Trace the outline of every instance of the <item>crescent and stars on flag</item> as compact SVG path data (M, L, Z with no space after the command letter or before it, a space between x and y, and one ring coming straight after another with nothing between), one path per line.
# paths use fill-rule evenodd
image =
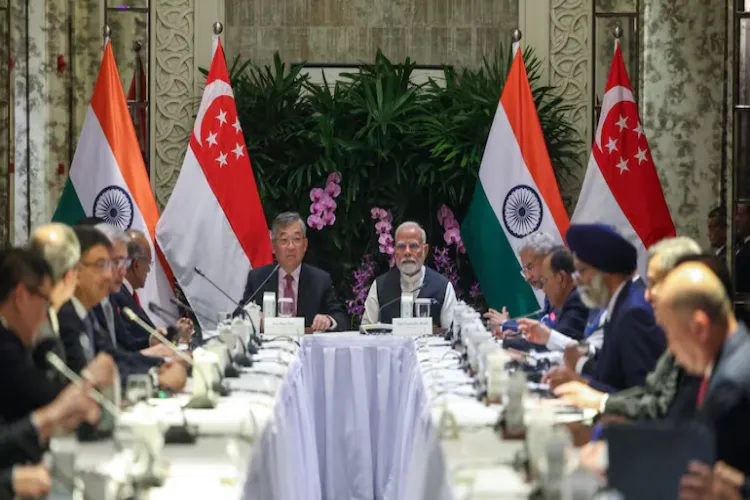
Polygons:
M645 162L650 162L648 155L648 147L642 126L638 119L634 102L622 101L613 107L613 112L606 119L603 128L603 134L606 138L606 143L602 149L594 147L598 155L597 162L602 166L608 165L617 170L621 176L636 166L640 166Z
M208 130L203 147L215 155L215 165L221 168L233 166L237 160L245 155L245 147L237 137L242 137L242 129L233 105L224 107L220 101L227 99L233 99L229 96L219 96L213 101L204 115L201 130ZM235 143L232 148L231 142ZM231 125L228 123L233 120Z

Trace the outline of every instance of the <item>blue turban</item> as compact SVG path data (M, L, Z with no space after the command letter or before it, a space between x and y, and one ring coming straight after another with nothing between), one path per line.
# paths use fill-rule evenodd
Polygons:
M632 274L637 269L637 252L635 247L612 227L604 224L574 224L569 227L566 236L568 247L578 259L599 270L606 273Z

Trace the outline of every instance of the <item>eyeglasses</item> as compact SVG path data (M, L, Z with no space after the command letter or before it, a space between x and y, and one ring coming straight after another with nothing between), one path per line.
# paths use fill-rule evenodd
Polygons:
M304 238L300 237L288 238L284 237L284 238L277 239L275 240L278 245L285 247L291 245L297 247L303 244Z
M129 268L132 263L132 259L130 258L114 258L116 259L112 259L112 264L113 268L118 269L125 269Z
M521 276L525 279L526 279L529 274L534 270L535 266L534 262L530 262L530 263L523 267L520 271Z
M94 262L86 262L80 261L79 264L85 267L92 268L101 272L112 269L114 264L113 260L107 260L101 259Z
M422 247L421 243L413 242L398 242L394 247L396 251L401 252L405 252L407 249L413 253L418 252Z

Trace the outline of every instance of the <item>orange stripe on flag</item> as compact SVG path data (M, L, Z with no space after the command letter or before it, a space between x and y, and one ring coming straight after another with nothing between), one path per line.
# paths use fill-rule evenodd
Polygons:
M159 214L135 131L114 57L111 42L107 41L103 55L101 69L95 85L91 102L92 109L97 118L132 197L143 217L158 258L171 287L174 288L174 280L172 272L155 239L155 229L159 218Z
M143 216L152 240L154 239L155 229L159 214L131 118L110 43L107 41L102 61L102 67L93 92L91 106L98 120L113 153L118 166L132 196Z
M500 101L512 128L525 163L549 209L561 235L565 234L569 225L569 219L561 198L554 171L552 167L530 87L526 68L523 59L522 52L519 48L515 54Z

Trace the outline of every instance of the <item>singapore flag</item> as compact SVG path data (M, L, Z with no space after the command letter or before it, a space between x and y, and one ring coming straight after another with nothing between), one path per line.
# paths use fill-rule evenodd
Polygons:
M571 223L604 223L613 226L638 249L638 269L644 280L647 249L656 242L675 235L675 228L666 203L644 131L641 123L619 43L616 41L615 52L604 96L591 154L577 206L571 219Z
M219 41L214 52L202 99L182 168L169 201L162 214L156 229L156 236L180 286L203 328L214 328L216 312L233 311L236 305L195 272L196 267L239 302L249 270L272 262L272 253L268 227L261 204L249 156L237 112L222 45Z

